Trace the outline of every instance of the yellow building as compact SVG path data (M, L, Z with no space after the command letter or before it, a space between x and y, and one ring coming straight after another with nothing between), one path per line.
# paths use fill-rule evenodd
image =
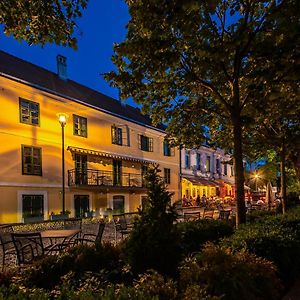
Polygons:
M149 118L140 114L138 109L125 105L94 90L66 78L66 62L64 57L58 55L58 74L49 71L0 51L0 99L2 108L0 126L0 166L0 223L20 222L29 217L49 219L50 214L60 213L63 207L62 186L62 136L64 136L65 194L65 209L70 211L72 216L82 216L89 211L93 211L97 214L105 212L108 208L118 211L135 211L143 202L146 192L143 182L143 175L150 163L158 163L170 191L174 192L173 201L179 200L179 151L170 148L164 142L165 133L163 127L153 127ZM58 118L59 113L68 114L63 134Z

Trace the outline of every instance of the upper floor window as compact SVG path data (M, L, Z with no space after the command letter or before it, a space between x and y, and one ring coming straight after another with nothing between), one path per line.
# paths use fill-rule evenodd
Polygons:
M168 142L166 141L164 141L163 146L163 150L164 156L173 156L175 155L174 150L174 148L170 146Z
M23 123L33 125L39 125L39 103L34 102L20 98L19 101L20 118L20 122Z
M112 144L121 145L123 144L122 130L123 129L114 125L111 128Z
M185 153L185 168L188 169L190 168L190 151L186 150Z
M164 168L164 180L166 184L170 184L171 180L171 176L170 169L168 168Z
M87 137L87 118L82 117L77 115L73 115L74 134L75 135L85 137Z
M143 135L139 135L139 149L143 150L144 151L153 152L153 138L149 138L149 137Z
M210 161L211 157L208 155L207 154L206 161L206 170L207 172L211 172L211 159Z
M227 164L224 164L224 175L228 176L227 175Z
M22 145L22 174L25 175L34 175L41 176L42 174L41 152L41 148L37 147L28 146Z
M198 153L196 155L196 168L197 170L201 170L201 155L202 154Z
M216 172L217 174L221 174L221 168L220 159L216 159Z

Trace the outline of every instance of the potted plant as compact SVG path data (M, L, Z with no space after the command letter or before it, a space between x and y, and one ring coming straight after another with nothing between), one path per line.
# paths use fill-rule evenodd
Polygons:
M90 210L86 212L85 211L85 215L84 213L85 217L89 218L94 217L96 216L96 212L94 210Z
M71 212L69 210L65 210L65 213L62 212L62 211L58 214L53 213L55 212L51 212L50 216L50 220L61 220L68 219Z
M23 222L26 223L33 223L40 222L44 221L44 214L39 211L35 211L31 212L24 212L23 215Z

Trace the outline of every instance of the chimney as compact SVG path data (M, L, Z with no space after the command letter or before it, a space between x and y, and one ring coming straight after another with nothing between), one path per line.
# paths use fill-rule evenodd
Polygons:
M57 58L57 73L60 79L65 80L67 80L67 68L66 57L61 55L57 55L56 60Z

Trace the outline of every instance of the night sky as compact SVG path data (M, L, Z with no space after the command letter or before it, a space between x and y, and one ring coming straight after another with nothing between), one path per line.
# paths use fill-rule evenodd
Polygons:
M0 42L0 48L4 51L47 69L56 73L56 55L61 54L67 57L68 73L68 78L94 89L114 98L118 99L118 90L110 87L108 83L99 75L115 68L110 60L113 53L113 43L122 41L125 37L126 31L125 27L129 19L127 6L123 0L90 0L87 9L83 11L83 16L77 22L81 34L76 36L78 40L78 50L74 50L70 48L56 46L52 44L48 44L43 48L40 46L29 46L24 42L18 42L11 37L9 38L3 34L3 27L1 27ZM133 101L127 100L126 103L133 105Z

